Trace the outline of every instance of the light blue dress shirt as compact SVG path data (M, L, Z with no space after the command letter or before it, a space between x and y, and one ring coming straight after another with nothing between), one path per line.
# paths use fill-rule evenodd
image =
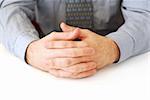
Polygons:
M37 40L44 36L49 32L56 30L60 31L59 26L60 22L65 22L65 0L0 0L0 40L5 46L11 52L23 60L24 60L26 50L28 46L32 41ZM119 62L123 61L130 57L146 52L150 51L150 0L93 0L94 8L94 30L99 30L96 34L107 33L106 37L108 37L112 39L116 42L120 49L120 57ZM34 27L32 23L35 20L39 25L42 31L41 33Z

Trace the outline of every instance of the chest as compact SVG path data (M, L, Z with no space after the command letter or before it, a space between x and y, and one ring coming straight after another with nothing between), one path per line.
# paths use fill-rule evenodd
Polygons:
M37 7L37 20L40 25L43 29L44 31L49 32L47 31L59 30L59 24L66 21L66 13L65 9L66 7L65 0L38 0ZM94 29L97 30L102 30L108 28L111 23L110 23L113 18L114 21L113 17L117 15L119 11L121 3L121 0L93 0L93 4L94 20Z

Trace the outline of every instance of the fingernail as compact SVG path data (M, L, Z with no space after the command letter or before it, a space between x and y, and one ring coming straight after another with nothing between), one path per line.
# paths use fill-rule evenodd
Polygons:
M62 27L66 27L66 24L63 22L61 22L60 26Z
M60 23L65 25L65 23L63 22Z

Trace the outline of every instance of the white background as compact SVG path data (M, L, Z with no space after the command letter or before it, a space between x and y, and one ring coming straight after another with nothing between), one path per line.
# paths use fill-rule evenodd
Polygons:
M56 78L46 73L33 68L30 66L26 65L26 64L7 52L1 45L0 47L0 100L150 100L150 53L143 54L139 56L130 59L120 64L115 64L101 70L95 75L89 78L81 79L75 79L77 80L70 79Z

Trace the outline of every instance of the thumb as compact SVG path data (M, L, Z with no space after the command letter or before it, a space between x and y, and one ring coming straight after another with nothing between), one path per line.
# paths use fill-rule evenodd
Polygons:
M74 40L78 38L79 38L80 34L79 29L77 28L75 29L73 30L75 31L65 32L53 32L45 37L44 38L44 39L50 41L48 40L53 41L57 41L62 40L66 41L70 40Z
M65 32L74 31L76 28L72 26L70 26L62 22L60 25L60 27L64 33Z
M88 32L86 32L83 30L82 29L71 26L68 25L62 22L60 25L61 28L63 32L69 32L74 31L77 35L78 33L78 39L81 39L82 40L86 38L87 36L88 38Z

